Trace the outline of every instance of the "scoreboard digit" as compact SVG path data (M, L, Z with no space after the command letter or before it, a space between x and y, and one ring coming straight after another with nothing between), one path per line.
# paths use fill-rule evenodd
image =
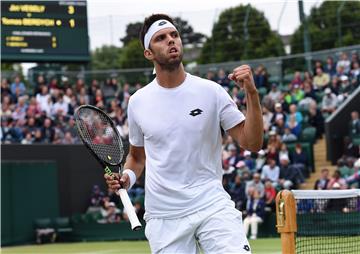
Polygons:
M1 1L1 57L2 61L34 62L42 61L51 62L86 62L90 60L89 49L89 42L87 22L87 6L85 0L65 1Z

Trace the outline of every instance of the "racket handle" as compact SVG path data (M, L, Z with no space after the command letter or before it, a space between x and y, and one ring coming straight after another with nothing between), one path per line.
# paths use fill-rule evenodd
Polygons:
M128 216L129 220L131 224L131 227L133 231L137 231L141 229L142 226L137 216L134 208L129 197L126 189L121 188L118 191L119 194L125 210Z

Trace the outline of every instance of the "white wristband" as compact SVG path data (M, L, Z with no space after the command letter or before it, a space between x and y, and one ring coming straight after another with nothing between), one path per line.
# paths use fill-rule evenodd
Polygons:
M130 169L125 169L124 171L123 169L122 175L125 174L127 174L129 176L130 180L130 184L128 190L132 188L131 187L135 184L137 178L135 172Z

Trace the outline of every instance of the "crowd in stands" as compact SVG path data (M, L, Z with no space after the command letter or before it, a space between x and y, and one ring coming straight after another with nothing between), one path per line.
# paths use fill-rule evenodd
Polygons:
M321 138L324 131L324 119L334 112L339 106L360 84L359 55L355 52L349 57L345 52L337 59L329 55L326 61L316 61L314 70L310 72L295 71L291 81L283 85L270 81L266 68L261 65L254 69L254 79L261 98L263 113L265 140L263 148L259 153L252 153L241 149L230 137L224 134L223 145L223 167L224 171L223 186L235 202L237 208L245 214L245 230L251 229L251 238L257 238L257 225L264 220L265 213L273 211L276 192L282 189L295 189L302 185L313 168L312 159L304 149L304 131L309 128L315 130L315 138ZM120 84L116 78L110 78L104 81L94 80L86 85L83 79L78 79L74 85L65 79L60 82L55 78L47 81L40 75L31 94L28 93L19 76L12 81L3 78L1 82L1 143L39 144L37 143L68 144L80 143L76 133L73 115L74 109L83 104L91 104L106 110L115 122L121 135L125 140L128 136L128 129L126 113L128 101L132 92L128 83ZM359 172L355 159L359 157L359 146L353 144L353 137L360 134L359 112L353 112L351 125L352 129L346 142L345 155L339 162L339 170L329 179L329 172L323 171L323 178L317 182L316 189L332 188L336 181L343 189L353 185L353 180ZM118 199L112 199L113 193L103 194L99 191L92 199L90 207L97 207L102 215L100 221L111 222L126 220L126 211L117 210L119 206ZM239 108L246 116L246 95L228 78L225 70L220 69L217 73L209 71L205 77L214 81L226 89ZM143 196L143 182L139 182L132 195L133 202ZM134 91L142 87L141 83L132 86ZM141 201L137 205L141 211Z

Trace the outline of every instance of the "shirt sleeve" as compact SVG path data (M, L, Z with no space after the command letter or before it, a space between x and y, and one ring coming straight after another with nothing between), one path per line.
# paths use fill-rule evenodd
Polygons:
M143 147L144 145L144 135L138 123L136 122L134 113L133 113L131 104L132 106L131 100L129 101L127 112L128 116L129 134L129 141L131 145L139 147Z
M242 112L238 109L236 104L225 90L225 89L220 86L218 88L218 107L220 118L220 122L222 127L225 131L228 130L245 120L245 117Z

